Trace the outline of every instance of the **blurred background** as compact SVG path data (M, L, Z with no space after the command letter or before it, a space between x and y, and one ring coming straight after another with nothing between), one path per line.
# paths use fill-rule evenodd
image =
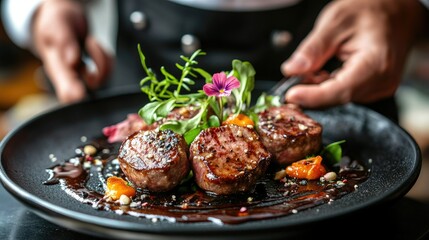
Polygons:
M50 91L43 76L40 61L30 52L23 50L12 43L6 34L0 19L0 137L0 141L11 130L35 115L48 110L58 105L57 101ZM403 82L397 93L400 115L400 125L412 135L419 145L423 154L423 167L418 181L408 194L408 196L419 201L429 203L429 168L429 44L422 43L421 45L416 46L410 55L405 73L403 77Z

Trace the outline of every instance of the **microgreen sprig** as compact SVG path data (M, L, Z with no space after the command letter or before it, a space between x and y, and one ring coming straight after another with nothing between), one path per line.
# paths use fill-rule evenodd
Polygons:
M214 74L213 76L201 68L195 67L198 63L195 58L206 54L200 50L197 50L189 57L180 56L185 63L184 65L176 64L176 66L181 72L181 76L177 78L171 74L162 66L160 70L164 78L159 81L156 75L146 64L146 58L138 44L138 50L142 66L147 76L141 80L140 85L142 92L146 93L150 101L139 110L139 114L147 124L151 124L166 117L175 108L193 105L198 109L198 113L189 119L179 120L168 120L161 125L159 129L170 129L183 136L189 145L200 131L209 127L219 126L225 118L224 108L227 108L229 113L238 114L250 107L251 99L251 92L254 87L254 79L255 71L249 62L243 62L239 60L233 60L232 65L232 70ZM202 78L205 82L204 88L194 93L190 93L191 87L196 82L190 78ZM214 115L209 115L209 112L214 112ZM184 89L188 93L182 93Z
M205 79L210 79L211 75L202 69L195 67L198 63L195 59L199 56L205 55L206 53L199 50L195 51L190 58L181 56L181 59L185 61L185 65L176 64L176 67L182 71L180 78L177 78L171 74L162 66L160 70L165 79L158 80L156 75L146 64L146 58L138 44L138 50L142 66L147 76L140 81L141 91L147 94L149 99L149 103L142 107L139 111L139 115L144 119L146 123L151 124L158 120L166 117L174 108L186 106L195 103L200 99L205 98L205 95L201 92L193 93L189 93L191 86L195 84L195 81L188 77L190 76L195 78L199 75ZM187 94L182 93L182 89L188 90Z

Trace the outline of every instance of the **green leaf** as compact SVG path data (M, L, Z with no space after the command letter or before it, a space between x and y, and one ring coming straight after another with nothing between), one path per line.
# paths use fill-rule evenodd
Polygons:
M251 93L254 88L255 81L254 77L256 73L252 65L248 62L243 62L239 60L233 60L232 64L233 70L231 73L233 75L240 81L240 86L238 89L234 89L232 92L235 98L236 102L236 106L233 113L239 113L247 107L250 107L251 101Z
M341 140L341 141L334 142L328 145L323 149L321 153L322 157L332 164L334 164L339 163L342 157L342 149L340 145L341 144L345 142L345 140Z
M261 112L270 107L277 106L281 106L280 97L280 96L267 95L264 91L258 98L255 105L254 106L250 108L250 111L257 113Z
M193 141L198 135L202 130L202 128L198 127L197 128L191 129L191 130L187 132L183 135L185 140L188 145L190 145Z
M162 74L166 77L166 79L176 80L174 81L178 82L175 76L169 73L165 68L166 67L161 67L160 69Z
M211 109L212 109L216 116L219 116L220 114L220 110L218 102L214 96L212 96L208 98L207 101Z
M151 102L147 104L140 109L138 114L142 117L147 124L151 124L158 120L167 116L170 111L174 108L175 99L171 99L161 102Z
M190 88L185 84L183 84L182 87L188 91L190 91Z
M199 74L205 79L205 83L210 83L212 80L212 75L210 74L206 71L200 68L194 68L193 71L197 72Z
M165 130L169 129L177 133L182 134L183 134L181 130L183 127L183 123L182 125L180 121L168 121L164 123L158 128L161 130Z
M183 120L179 120L169 121L161 125L160 128L161 130L170 129L179 134L184 134L190 130L196 128L200 125L202 117L205 113L207 109L207 103L204 103L201 107L199 112L193 117L189 119Z
M208 122L208 126L211 127L218 127L220 126L220 122L219 118L215 115L211 115L209 118Z
M155 112L158 107L160 103L158 102L152 102L145 105L140 109L138 113L144 120L147 124L151 124L155 122L156 120Z
M195 83L196 82L189 78L183 78L183 82L190 85L194 85Z
M140 44L138 44L138 51L141 62L141 64L146 73L149 78L154 78L155 76L155 75L151 69L147 67L146 62L146 58L141 49Z
M163 102L161 102L156 110L156 115L159 117L165 117L173 110L175 102L175 99L170 99Z

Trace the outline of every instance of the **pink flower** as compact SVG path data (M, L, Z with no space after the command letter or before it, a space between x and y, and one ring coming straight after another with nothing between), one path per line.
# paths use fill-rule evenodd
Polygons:
M212 79L214 83L208 83L203 86L203 89L207 96L214 96L221 97L228 96L230 95L232 90L240 87L240 82L233 76L231 76L227 78L226 74L224 72L220 72L213 75Z

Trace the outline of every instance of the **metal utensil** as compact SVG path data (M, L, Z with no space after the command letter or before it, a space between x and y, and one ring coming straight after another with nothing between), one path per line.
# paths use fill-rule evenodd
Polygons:
M88 99L92 100L96 98L96 96L95 91L90 88L85 78L85 71L96 71L96 66L94 61L93 60L85 50L83 50L81 54L81 61L78 72L79 76L78 76L85 88L86 94Z
M271 95L278 96L280 96L280 101L283 102L284 102L285 98L285 93L292 87L298 84L303 80L303 76L297 75L299 76L294 76L287 78L283 78L275 85L270 89L268 93Z

